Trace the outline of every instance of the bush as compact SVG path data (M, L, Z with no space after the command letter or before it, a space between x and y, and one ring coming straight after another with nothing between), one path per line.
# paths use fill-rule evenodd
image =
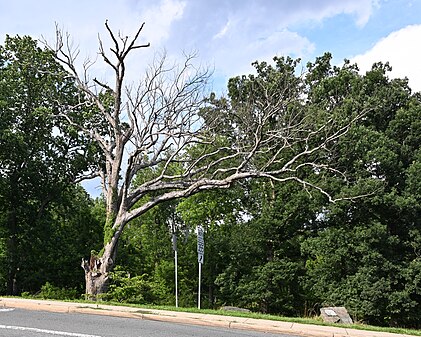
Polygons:
M40 292L36 295L36 297L44 299L66 300L76 299L80 297L80 293L75 289L72 289L60 288L53 285L48 282L46 282L41 288Z
M111 274L111 283L108 291L104 298L109 301L115 301L125 303L139 303L137 304L154 303L153 285L148 281L146 273L140 276L129 277L131 276L120 267L116 267L114 271Z

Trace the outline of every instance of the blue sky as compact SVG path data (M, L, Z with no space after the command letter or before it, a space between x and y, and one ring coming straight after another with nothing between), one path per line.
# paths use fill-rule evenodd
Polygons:
M375 61L389 61L393 68L392 77L408 77L413 91L421 91L421 0L124 0L0 0L0 44L6 35L29 35L35 38L45 37L48 41L53 41L56 23L71 34L75 43L81 50L81 62L87 57L95 58L98 47L98 33L105 40L104 23L107 18L111 26L126 35L132 35L143 21L145 25L142 41L151 43L151 48L140 50L132 60L130 78L141 77L142 66L148 63L156 53L165 49L169 56L176 58L184 52L197 52L200 63L214 69L214 87L223 90L229 77L252 72L251 63L256 60L269 61L275 56L289 55L302 58L306 63L328 51L334 55L334 62L339 63L345 58L357 62L362 71L368 70ZM95 71L102 71L100 66Z
M408 76L414 91L421 91L421 0L226 0L24 0L0 0L0 42L8 34L32 35L35 39L43 36L52 41L56 23L72 35L76 44L80 46L82 57L95 56L97 49L97 33L105 38L104 22L107 18L111 26L128 35L132 34L141 23L145 22L143 41L151 42L152 48L136 55L136 64L145 63L158 51L166 50L168 54L177 57L184 51L188 52L197 51L200 62L215 69L216 84L222 87L230 76L247 73L252 70L250 63L256 60L269 60L276 55L288 55L309 61L329 50L333 54L335 62L339 63L345 58L357 61L363 70L368 69L375 61L389 61L394 69L393 76L401 77Z

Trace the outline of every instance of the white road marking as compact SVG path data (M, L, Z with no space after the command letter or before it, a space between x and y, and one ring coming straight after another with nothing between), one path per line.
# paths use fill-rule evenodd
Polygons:
M15 309L13 308L2 308L1 307L0 312L7 312L12 311Z
M84 334L68 332L58 331L49 330L34 328L26 327L14 326L0 325L0 329L16 330L23 331L28 331L32 332L48 334L61 336L82 337L100 337L102 336L94 335Z

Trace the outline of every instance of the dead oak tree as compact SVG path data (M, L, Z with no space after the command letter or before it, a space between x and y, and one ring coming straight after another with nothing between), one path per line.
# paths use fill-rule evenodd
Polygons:
M153 63L148 69L138 87L125 85L127 58L138 49L147 48L149 44L138 44L143 25L138 29L133 38L114 33L106 21L105 25L112 45L109 51L104 50L103 43L99 39L99 55L114 74L114 85L95 79L89 80L88 72L91 63L85 62L83 70L79 72L75 64L77 54L69 44L69 36L57 28L57 43L54 51L57 58L74 78L84 97L80 104L97 112L96 123L87 124L79 123L73 112L76 107L63 107L61 117L96 143L104 160L98 163L97 171L90 172L89 177L100 177L106 205L106 219L104 245L100 255L92 254L89 260L82 260L86 281L86 294L93 298L107 290L109 273L113 268L119 239L127 223L164 201L190 196L203 190L227 188L238 180L265 177L279 182L295 180L306 188L313 188L331 198L328 192L306 180L299 172L305 167L311 170L337 172L327 164L316 160L318 152L326 153L331 145L347 132L355 117L350 118L346 123L339 123L333 118L327 118L316 123L304 112L305 98L301 90L301 77L294 77L292 71L269 87L262 81L238 81L237 86L237 99L206 100L204 91L211 74L194 68L191 57L187 57L180 66L166 66L165 57ZM140 176L138 182L134 185L134 179ZM249 84L241 89L242 82Z

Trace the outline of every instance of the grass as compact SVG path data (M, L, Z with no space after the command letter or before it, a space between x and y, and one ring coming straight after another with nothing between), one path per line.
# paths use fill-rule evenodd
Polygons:
M243 312L217 310L207 309L187 308L177 308L169 306L152 306L144 305L143 308L159 310L165 310L185 312L199 313L216 315L220 315L245 318L262 319L295 323L307 324L338 327L338 324L323 322L321 318L317 317L313 318L295 317L288 317L250 312L251 313ZM360 324L345 325L344 327L360 330L384 332L417 336L421 336L421 330L409 329L404 328L382 327Z
M311 318L297 317L287 317L251 312L242 312L206 309L200 309L193 307L188 308L182 307L151 305L143 305L114 302L102 302L101 304L107 305L128 306L138 308L144 310L161 310L181 312L186 312L226 316L257 319L262 319L295 323L329 326L338 326L337 324L324 322L318 317ZM362 324L353 324L351 325L346 325L347 328L370 331L393 333L417 336L421 336L421 330L389 327L381 327ZM94 303L98 304L98 302L89 302Z
M150 310L161 310L181 312L186 312L235 317L258 319L262 319L295 323L329 326L339 326L335 324L324 322L318 317L311 318L295 317L287 317L251 312L242 312L206 309L200 309L192 307L190 308L169 306L149 305L144 305L104 301L98 302L82 300L69 300L66 302L74 302L84 304L111 305L118 306L127 306L137 308L142 312L150 313ZM362 324L353 324L351 325L344 325L344 327L353 329L371 331L391 333L411 335L414 336L421 336L421 330L389 327L381 327ZM38 298L33 298L36 299L43 300Z

